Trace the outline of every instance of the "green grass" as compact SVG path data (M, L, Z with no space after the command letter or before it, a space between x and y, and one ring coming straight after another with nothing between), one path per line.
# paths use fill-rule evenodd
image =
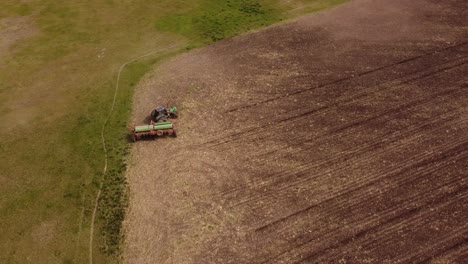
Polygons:
M279 9L273 7L275 5L265 3L265 1L249 0L229 0L225 1L207 0L202 0L196 9L183 10L171 15L165 16L157 20L155 25L158 30L174 32L181 34L189 38L194 42L204 44L216 41L259 27L268 25L281 20L283 17Z
M38 28L39 34L16 45L14 54L0 61L0 171L0 263L86 263L88 259L89 227L96 194L101 181L104 157L100 135L101 127L109 112L115 85L116 72L124 62L151 51L177 44L177 49L171 53L157 54L128 65L123 73L115 110L107 126L106 135L109 152L109 170L105 178L102 196L99 202L98 228L95 232L94 260L98 263L118 262L121 251L122 226L127 200L125 173L125 159L129 149L126 137L132 94L141 77L161 61L182 51L208 44L253 29L268 25L291 16L288 11L305 4L315 11L343 1L329 0L315 1L297 0L285 5L273 0L231 0L227 1L201 0L188 1L176 0L147 1L143 0L126 0L64 1L42 0L20 2L16 0L2 0L0 4L0 19L15 16L29 16Z

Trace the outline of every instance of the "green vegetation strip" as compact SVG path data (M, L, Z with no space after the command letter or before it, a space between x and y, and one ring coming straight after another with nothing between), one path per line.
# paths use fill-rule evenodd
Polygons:
M156 28L163 31L169 31L178 33L186 36L198 42L207 43L220 40L254 28L269 25L282 19L281 13L279 9L275 9L273 3L263 2L255 0L230 0L224 1L206 0L200 2L199 6L194 9L178 11L177 13L165 16L157 20L156 24Z
M103 178L102 196L99 200L97 225L99 232L95 232L94 263L119 262L123 237L122 226L128 200L125 175L129 145L127 141L127 125L131 111L131 100L134 88L141 78L159 62L184 50L205 45L249 30L269 25L291 16L324 8L342 2L334 0L298 0L286 1L264 0L193 0L163 0L157 1L135 0L118 1L114 0L85 0L65 1L43 0L28 1L0 0L0 32L4 31L2 19L12 17L22 17L30 20L33 27L24 32L38 32L13 46L9 56L0 58L0 117L2 121L0 132L0 216L0 252L0 263L21 263L33 261L40 263L84 263L89 261L88 252L91 217L97 192ZM104 179L102 174L104 151L101 144L100 130L112 104L116 74L122 63L140 55L176 44L180 51L146 57L128 65L123 72L114 110L105 131L108 149L108 171Z

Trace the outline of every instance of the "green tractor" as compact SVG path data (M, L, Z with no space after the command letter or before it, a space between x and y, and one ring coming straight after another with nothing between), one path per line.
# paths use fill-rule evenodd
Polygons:
M176 119L177 117L177 109L175 106L169 107L159 106L153 110L150 114L150 118L153 122L157 123L158 122L166 121L170 119Z
M148 125L136 126L134 125L130 127L130 131L131 141L135 142L135 141L143 139L153 139L159 137L166 136L170 136L177 137L177 133L175 127L177 115L177 109L175 106L169 107L159 106L153 110L150 114L150 124Z

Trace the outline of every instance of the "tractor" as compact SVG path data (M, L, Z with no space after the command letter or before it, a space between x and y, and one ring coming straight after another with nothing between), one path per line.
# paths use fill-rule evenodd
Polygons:
M170 136L177 137L177 133L175 127L177 115L177 109L175 106L169 107L159 106L150 113L150 125L134 126L130 127L131 136L131 140L134 142L141 139L148 138L154 138L161 137L166 135Z
M153 110L150 114L150 119L154 122L166 121L169 119L176 119L177 117L177 109L175 106L169 107L159 106Z

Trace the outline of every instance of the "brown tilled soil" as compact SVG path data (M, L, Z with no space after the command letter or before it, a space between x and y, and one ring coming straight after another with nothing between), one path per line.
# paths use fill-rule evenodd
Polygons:
M468 89L468 2L461 0L356 0L336 8L263 30L226 40L175 58L161 66L143 82L135 96L134 123L142 123L154 105L169 102L180 107L179 137L137 142L134 146L129 178L131 193L130 208L126 222L125 260L129 263L388 263L404 262L468 263Z

